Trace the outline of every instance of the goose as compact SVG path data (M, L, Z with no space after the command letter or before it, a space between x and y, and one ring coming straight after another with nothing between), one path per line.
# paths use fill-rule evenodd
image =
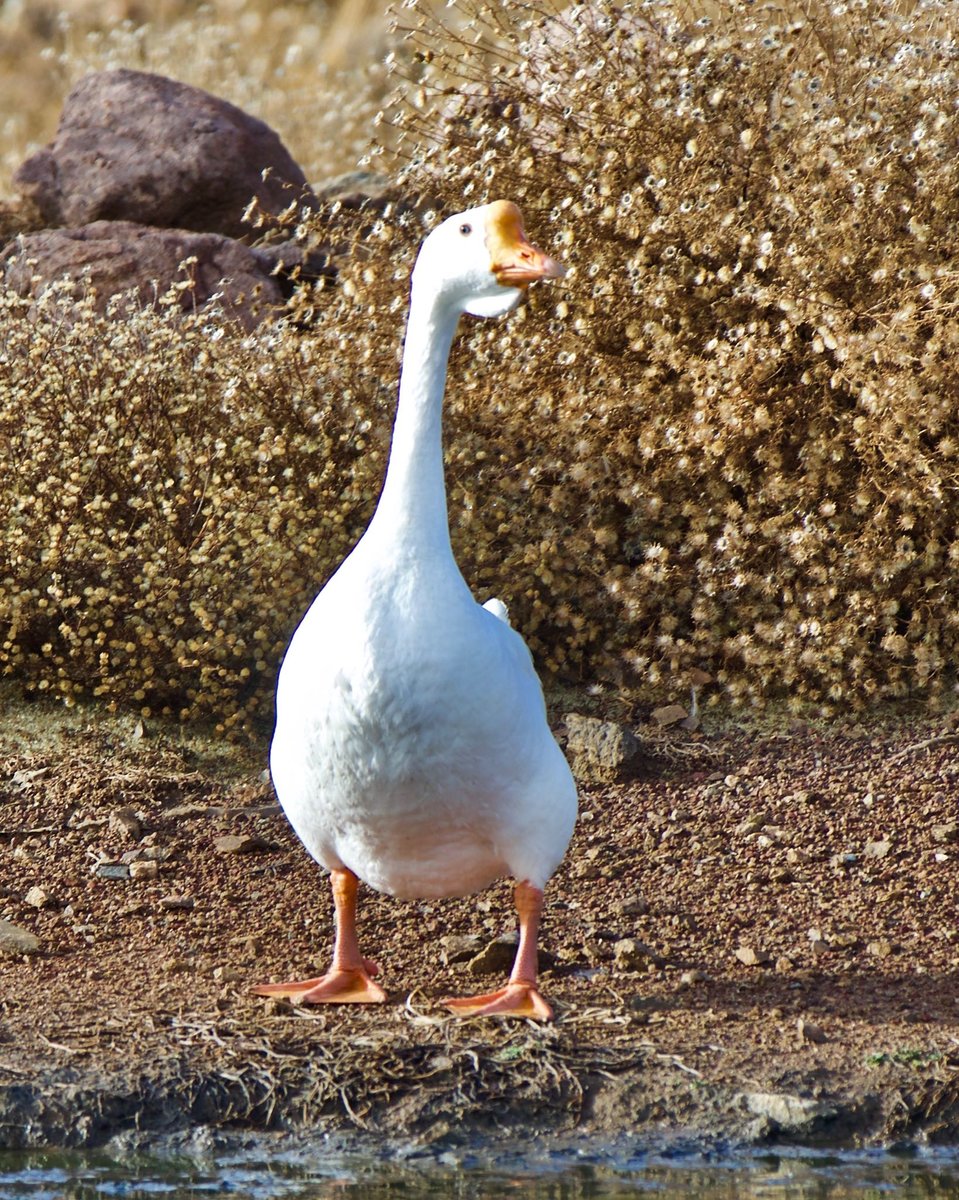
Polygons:
M563 276L565 269L526 239L520 209L502 199L452 216L426 236L414 265L395 423L385 479L375 512L363 536L317 596L290 640L279 674L270 766L277 797L294 830L311 856L330 872L334 906L334 947L330 969L318 978L257 986L254 992L307 1004L384 1002L386 994L374 978L380 968L360 953L356 922L358 882L399 898L422 900L473 894L505 876L513 877L520 934L515 960L507 985L487 994L441 1000L455 1016L496 1015L551 1020L553 1011L537 988L537 940L545 886L566 852L577 814L577 794L570 768L547 723L543 691L526 644L511 626L503 602L476 603L455 562L449 536L441 425L448 356L461 314L493 319L516 308L528 283Z

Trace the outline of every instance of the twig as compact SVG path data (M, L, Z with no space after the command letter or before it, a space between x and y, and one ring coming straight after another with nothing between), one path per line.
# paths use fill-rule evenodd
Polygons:
M906 747L891 756L886 762L894 763L914 752L930 749L941 746L959 743L959 733L950 733L931 737Z

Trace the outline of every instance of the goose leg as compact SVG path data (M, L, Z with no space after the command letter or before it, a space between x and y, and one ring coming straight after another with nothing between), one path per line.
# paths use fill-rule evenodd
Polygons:
M331 872L331 881L335 911L335 938L332 965L325 975L307 980L259 985L252 990L259 995L289 998L300 1004L343 1003L377 1003L385 1001L387 995L371 978L378 973L378 965L360 954L356 929L356 916L358 881L354 872L344 869Z
M457 1016L478 1016L495 1015L530 1018L545 1021L553 1020L553 1010L536 987L537 955L536 943L543 903L543 891L524 881L518 884L515 890L515 901L519 919L520 939L513 968L506 987L481 996L461 998L445 998L441 1002Z

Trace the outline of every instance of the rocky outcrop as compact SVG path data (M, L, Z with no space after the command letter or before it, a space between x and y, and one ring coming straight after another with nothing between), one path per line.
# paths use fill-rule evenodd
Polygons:
M196 233L147 227L126 221L98 221L75 228L46 230L21 236L9 245L0 263L5 282L23 297L38 298L53 282L64 278L70 281L57 298L58 313L69 319L64 307L88 289L94 296L97 309L104 313L115 296L128 295L134 307L153 305L173 287L176 304L185 311L203 306L216 294L224 313L248 331L284 302L283 291L270 272L270 261L234 239L211 233Z
M94 73L81 80L67 97L53 142L23 163L13 181L50 226L80 226L103 220L217 233L236 238L251 235L252 225L244 216L252 200L260 213L275 216L294 202L313 208L318 203L302 172L271 127L210 93L159 75L122 69Z

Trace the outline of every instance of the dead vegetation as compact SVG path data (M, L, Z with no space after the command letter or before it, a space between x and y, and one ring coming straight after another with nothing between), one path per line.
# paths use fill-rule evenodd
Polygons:
M394 61L404 82L372 134L391 147L384 165L405 161L403 191L435 196L437 212L508 194L523 204L531 234L570 264L566 287L532 294L525 313L500 324L466 326L454 353L448 411L449 504L458 558L479 596L502 595L547 674L660 701L684 695L689 670L706 669L719 683L703 700L757 706L773 695L827 713L909 695L948 705L959 643L959 427L954 361L959 283L952 246L957 214L956 46L947 4L865 0L840 6L719 6L503 5L461 0L447 20L417 2L402 8ZM111 327L80 311L71 330L41 314L27 327L8 308L2 362L3 509L13 514L0 543L0 649L7 674L69 699L84 691L152 711L214 713L223 725L240 725L269 710L273 676L292 624L368 519L378 489L391 414L409 266L433 210L357 214L333 207L317 216L312 234L362 245L335 295L302 295L297 319L254 338L148 315ZM279 113L254 105L311 165Z

